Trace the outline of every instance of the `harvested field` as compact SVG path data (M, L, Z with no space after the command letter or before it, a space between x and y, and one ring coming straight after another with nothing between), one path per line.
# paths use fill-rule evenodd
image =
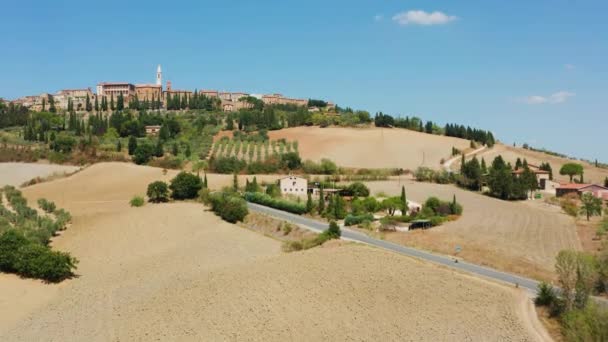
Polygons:
M401 185L405 185L408 199L422 203L430 196L436 196L445 200L451 200L454 194L464 208L464 213L460 219L426 231L419 230L406 233L386 233L385 239L446 254L454 255L456 245L463 247L459 255L469 261L503 270L533 277L539 279L553 279L554 259L561 249L582 249L581 244L579 240L573 218L561 213L559 208L547 204L542 201L514 202L503 201L461 189L454 186L415 182L409 179L396 180L367 183L373 194L382 191L390 195L400 195Z
M526 149L500 144L496 144L493 148L485 151L479 154L478 158L484 157L489 167L494 157L501 155L508 162L514 165L517 158L526 159L529 163L537 166L544 162L549 162L553 170L554 180L565 182L569 181L569 176L560 176L559 171L564 163L573 162L583 164L585 173L584 176L585 182L590 182L603 184L605 177L608 177L608 169L598 168L589 163L576 160L572 160Z
M212 340L284 341L293 340L501 340L534 341L543 339L530 307L530 301L519 291L395 254L364 246L335 244L298 253L282 254L279 242L243 228L225 223L196 203L173 203L132 208L127 203L133 193L143 193L148 181L162 178L161 170L127 164L109 163L93 166L71 177L26 188L24 194L31 202L39 197L45 197L68 209L74 217L74 224L53 242L54 249L68 251L80 259L77 278L52 286L6 275L0 277L0 340L5 341Z
M67 166L51 164L31 163L21 163L10 162L6 163L0 163L0 186L10 185L18 187L25 182L33 179L37 177L44 178L56 174L61 175L65 173L70 173L78 170L81 167L71 166Z
M317 161L323 158L329 158L340 166L358 168L400 168L413 170L420 166L427 166L439 170L441 159L450 159L452 147L463 149L469 148L470 141L463 139L426 134L405 129L359 128L341 128L298 127L269 132L270 139L278 139L283 138L293 141L298 141L301 158Z

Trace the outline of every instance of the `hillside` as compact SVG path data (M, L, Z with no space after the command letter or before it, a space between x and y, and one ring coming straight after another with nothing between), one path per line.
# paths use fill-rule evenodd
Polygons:
M70 177L26 188L23 193L30 201L45 197L68 209L74 217L73 225L53 242L54 249L68 251L79 259L78 277L55 286L0 274L0 339L4 341L59 340L146 340L155 339L200 340L296 340L304 336L312 340L404 340L539 340L529 302L522 292L398 255L359 245L332 245L299 253L283 254L277 241L224 222L196 203L174 203L131 208L127 203L133 193L143 193L148 180L163 178L161 170L120 163L105 163L92 166Z
M553 170L554 180L565 182L569 181L569 177L559 175L559 171L562 165L569 162L581 163L584 166L585 174L584 173L585 182L590 182L603 184L605 178L608 177L608 169L597 168L593 165L586 162L554 156L546 153L533 151L519 147L515 147L502 144L496 144L493 148L482 152L478 156L478 158L484 157L489 166L496 156L501 155L508 162L514 165L517 158L526 159L529 163L537 166L544 162L549 162Z
M468 140L422 133L405 129L367 128L346 128L330 127L326 128L312 127L298 127L268 132L271 139L285 139L299 142L299 151L302 158L317 161L323 158L329 158L340 166L358 168L400 168L413 170L420 166L424 166L439 169L441 159L447 160L451 155L452 147L463 149L469 148L470 144Z

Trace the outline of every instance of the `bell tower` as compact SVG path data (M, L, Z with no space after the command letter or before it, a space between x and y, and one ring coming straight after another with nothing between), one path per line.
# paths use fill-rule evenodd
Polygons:
M159 64L157 68L156 79L156 85L162 86L162 72L161 67Z

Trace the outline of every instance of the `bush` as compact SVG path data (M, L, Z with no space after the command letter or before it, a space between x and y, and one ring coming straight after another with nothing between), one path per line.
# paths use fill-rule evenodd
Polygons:
M554 289L549 283L541 282L538 286L538 291L537 296L533 302L538 306L545 306L549 307L553 305L557 302L557 297L556 293Z
M43 279L52 282L57 282L72 276L75 268L78 261L67 253L52 251L47 247L32 243L22 246L19 250L19 258L15 265L18 273L22 276Z
M147 190L147 195L149 199L149 202L156 203L167 202L169 198L169 192L168 187L166 183L162 181L156 181L149 184Z
M199 191L198 196L198 200L204 204L206 205L210 205L211 203L211 194L210 190L206 188L203 188Z
M0 271L7 272L16 272L17 270L15 266L20 256L18 252L20 248L29 244L30 243L27 238L25 238L23 234L14 229L10 229L2 234L0 237Z
M177 200L190 199L196 198L199 192L203 186L201 179L197 176L193 174L186 172L180 172L176 177L172 179L169 188L172 190L171 197Z
M51 213L55 211L56 208L55 203L54 203L43 198L39 199L38 200L38 204L41 209L47 213Z
M148 163L153 156L154 156L155 150L154 146L153 146L149 143L143 143L139 145L135 148L135 149L133 157L133 161L137 164L140 165Z
M322 234L326 234L330 239L336 239L340 238L341 234L341 231L338 225L335 221L331 221L329 225L329 228Z
M346 216L344 223L345 226L351 226L360 224L364 222L365 221L373 221L374 218L372 214L355 215L350 214Z
M301 164L301 160L299 154L296 152L290 152L283 154L281 157L281 163L286 167L291 170L294 170L300 168Z
M145 203L145 201L143 197L136 195L130 201L130 205L133 207L142 207Z
M210 168L218 173L227 174L239 173L241 171L247 166L246 162L237 158L233 156L234 157L222 157L215 159L211 160L210 164Z
M274 198L266 194L256 192L254 193L250 192L246 192L244 197L246 201L259 204L281 210L300 215L307 213L307 209L305 204L292 202L290 201L278 198Z
M364 197L368 197L370 194L369 188L364 184L360 182L355 182L351 184L345 189L345 195L350 196Z
M562 198L560 202L560 205L564 212L569 215L575 217L577 216L579 211L579 207L577 202L579 198L578 197L578 196L574 194L572 195L567 195Z
M210 199L212 210L224 220L231 223L235 223L242 220L247 216L248 212L246 201L241 198L237 196L231 194L225 193L215 193L211 195Z
M608 310L593 303L589 303L584 309L577 309L569 311L562 315L561 320L563 331L566 341L608 341Z

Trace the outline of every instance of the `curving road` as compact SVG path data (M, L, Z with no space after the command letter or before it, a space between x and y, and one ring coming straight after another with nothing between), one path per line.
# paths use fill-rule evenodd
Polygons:
M365 234L346 228L342 228L342 239L363 243L390 251L439 264L455 269L461 270L475 275L519 286L529 291L533 294L536 294L539 282L531 279L499 271L486 267L477 265L462 261L456 262L453 257L431 253L413 248L399 245L371 237ZM328 225L327 223L300 216L260 205L248 202L248 206L250 210L278 218L292 223L319 233L327 229Z

